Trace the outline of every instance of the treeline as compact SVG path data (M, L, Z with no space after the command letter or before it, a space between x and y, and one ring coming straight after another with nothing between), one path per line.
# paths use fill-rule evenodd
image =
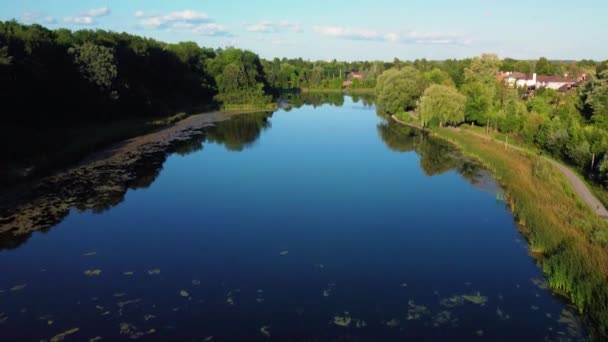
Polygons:
M254 53L231 48L215 50L198 46L192 42L169 44L134 35L98 30L71 31L66 29L50 30L38 25L23 25L14 21L0 22L0 98L3 104L2 122L84 122L114 120L118 118L167 115L201 105L216 106L226 103L237 104L244 102L259 103L272 101L265 93L270 92L260 58Z
M439 63L430 67L422 68L415 63L406 63L388 70L379 77L376 91L378 104L381 110L396 115L404 120L415 121L425 126L459 125L464 123L484 127L488 130L509 134L526 144L533 146L572 165L592 179L604 185L608 183L608 62L598 63L587 61L577 63L567 62L549 62L550 68L574 70L579 74L586 73L590 79L583 86L565 93L561 93L551 89L541 88L529 95L520 89L509 89L496 76L511 60L500 60L494 55L485 55L462 62L462 71L452 74ZM542 59L535 63L537 69L545 64Z

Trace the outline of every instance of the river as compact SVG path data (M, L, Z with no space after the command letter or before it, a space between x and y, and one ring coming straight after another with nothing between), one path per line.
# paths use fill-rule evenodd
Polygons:
M547 288L542 273L531 256L502 197L502 191L485 170L444 143L376 115L374 104L367 98L318 95L307 99L292 99L292 106L273 113L242 114L217 124L172 147L167 155L135 170L136 178L111 195L87 198L87 205L66 204L67 210L49 220L36 219L41 229L18 237L4 234L0 260L0 341L38 341L65 337L65 341L109 340L260 341L365 341L417 339L556 340L584 338L585 332L575 311Z

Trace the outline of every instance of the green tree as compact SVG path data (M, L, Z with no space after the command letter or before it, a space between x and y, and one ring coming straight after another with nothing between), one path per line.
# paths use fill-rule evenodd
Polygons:
M424 81L419 71L412 67L407 66L400 70L396 69L391 69L387 70L378 78L376 88L377 100L377 104L386 112L394 114L400 111L407 110L415 107L416 103L423 91Z
M95 84L101 88L106 89L110 88L118 73L118 70L115 62L113 49L103 46L88 42L69 49L69 51L74 57L74 61L79 67L79 69L84 78L90 82Z
M481 125L485 124L488 119L488 116L493 107L493 97L495 93L495 88L483 83L480 81L466 82L462 88L462 93L466 96L465 113L465 118L467 122L474 122Z
M442 85L433 85L426 89L423 96L420 101L419 114L423 122L424 127L432 120L436 118L441 127L444 123L456 125L464 121L465 116L464 113L466 97L458 92L454 87Z

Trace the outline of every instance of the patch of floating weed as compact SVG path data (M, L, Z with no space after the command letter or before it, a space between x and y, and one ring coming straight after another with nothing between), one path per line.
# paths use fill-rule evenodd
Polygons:
M94 337L90 339L89 338L89 342L97 342L102 340L102 337L101 336L97 336L95 337Z
M430 312L426 306L422 305L416 305L414 301L410 300L408 303L408 307L407 320L416 320L420 319L423 315L428 315Z
M432 319L432 323L434 327L438 327L446 324L451 323L452 326L457 326L458 322L458 318L454 318L452 317L452 313L449 311L445 310L436 314Z
M488 299L486 296L482 296L478 291L477 293L468 295L461 295L464 300L469 302L475 304L483 306L487 303Z
M118 302L117 305L120 308L122 308L126 306L131 304L135 304L141 302L142 300L138 298L139 299L135 299L124 301Z
M354 319L356 329L357 328L363 328L367 326L367 322L364 320L358 319Z
M189 297L189 293L187 291L183 290L182 289L179 293L181 297L185 297L185 298Z
M199 286L201 283L201 281L196 279L193 279L192 281L192 285L197 286Z
M95 256L98 253L95 251L89 251L91 252L86 252L82 254L85 257Z
M203 341L205 342L209 342L213 340L214 338L214 336L208 336L204 338Z
M259 330L262 335L268 338L270 338L271 334L270 333L270 327L268 326L262 326Z
M120 293L116 293L112 296L119 298L126 296L126 293L122 292Z
M535 305L531 305L531 310L535 311L539 310L539 307Z
M474 335L479 336L479 337L484 336L484 331L482 330L478 330L474 332Z
M501 307L497 307L496 313L499 319L502 320L506 320L510 319L510 315L504 313L500 308Z
M16 285L10 288L10 291L14 291L13 292L22 290L23 289L28 286L26 285L28 284L19 284L21 285Z
M280 254L282 256L284 256L288 254L290 252L286 250L283 251L281 251Z
M133 276L134 274L134 272L132 271L127 271L122 273L124 274L122 275L129 276Z
M94 276L99 276L102 272L102 270L98 269L94 269L90 270L86 270L84 271L84 275L91 277Z
M146 314L148 315L144 315L144 320L147 321L151 320L155 318L156 318L156 316L152 314Z
M159 275L160 273L160 269L151 269L153 270L149 270L146 272L150 275Z
M344 312L344 316L334 316L333 323L338 326L343 327L347 327L351 325L352 319L349 314L348 312Z
M452 308L464 305L464 300L463 296L455 295L450 297L441 299L440 301L440 305L447 308Z
M384 326L385 325L388 327L394 328L399 326L400 324L400 320L395 318L392 318L391 320L384 322Z
M50 342L59 342L64 340L67 336L77 333L80 329L78 328L73 328L58 334L54 336L50 339Z

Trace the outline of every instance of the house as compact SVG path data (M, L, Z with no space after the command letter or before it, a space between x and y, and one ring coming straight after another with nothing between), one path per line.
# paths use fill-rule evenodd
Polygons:
M503 78L506 85L513 88L524 88L531 89L546 88L563 91L566 89L568 90L580 82L584 82L586 75L584 74L577 78L557 76L538 75L535 73L529 75L517 72L507 72Z

